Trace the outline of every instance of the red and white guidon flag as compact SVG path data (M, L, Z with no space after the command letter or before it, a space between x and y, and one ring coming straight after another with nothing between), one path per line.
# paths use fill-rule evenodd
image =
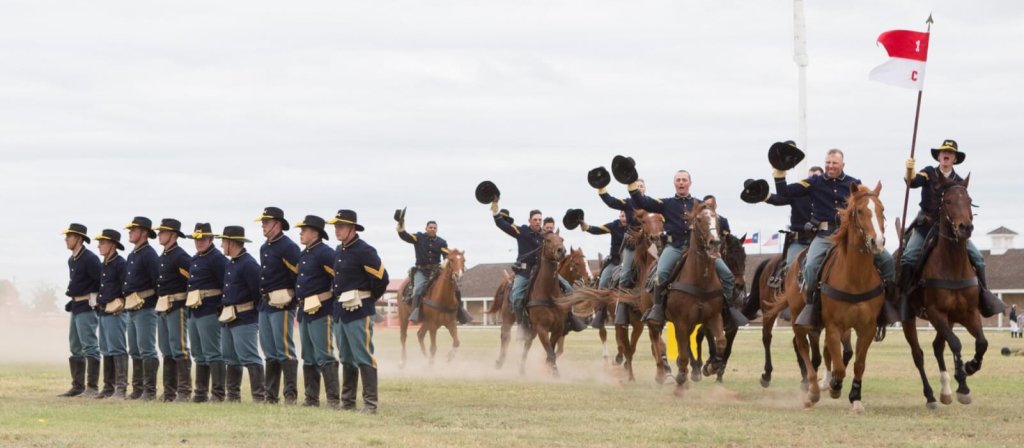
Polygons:
M903 30L893 30L882 33L876 41L884 46L890 57L889 61L873 69L869 75L869 79L896 86L922 90L928 51L929 33Z

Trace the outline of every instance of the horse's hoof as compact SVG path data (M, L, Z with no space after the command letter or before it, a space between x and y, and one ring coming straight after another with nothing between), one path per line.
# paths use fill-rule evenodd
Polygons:
M814 407L815 403L809 399L805 399L803 403L805 409L810 409Z
M812 390L808 392L809 400L812 403L816 403L820 401L820 390Z
M937 402L933 401L931 401L926 403L926 408L930 410L935 410L939 407L938 406Z
M713 366L709 363L704 365L701 370L701 374L704 376L710 377L716 373L712 367Z
M759 381L762 388L767 388L769 387L771 382L771 378L765 375L762 375Z
M859 400L852 402L852 411L856 414L863 414L865 410L864 406L860 400Z
M806 392L810 389L809 384L810 383L806 380L802 380L800 384L800 387L802 392Z
M697 382L701 381L702 377L700 370L695 369L691 372L690 376L692 381Z
M965 373L970 376L979 371L980 371L981 367L980 363L975 360L971 360L964 364Z
M941 394L940 397L940 402L945 405L948 405L952 403L952 396L949 394Z
M839 389L833 389L829 388L829 394L831 398L836 399L840 397L842 392L841 388Z
M716 383L720 383L719 384L723 383L723 377L719 375L719 376L716 377Z
M667 377L666 375L660 372L656 375L655 381L656 379L656 383L661 384L665 384Z
M624 355L622 354L617 354L614 361L616 365L621 365L624 361Z
M957 399L959 403L966 405L971 404L972 400L970 395L969 393L965 394L957 392Z

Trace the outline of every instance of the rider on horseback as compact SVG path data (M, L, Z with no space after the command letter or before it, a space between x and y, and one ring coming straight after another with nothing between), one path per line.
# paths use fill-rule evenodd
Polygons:
M817 232L807 251L804 277L806 284L806 299L809 306L805 306L793 324L820 328L821 323L820 314L821 308L818 284L820 269L833 242L828 238L840 227L838 209L846 207L851 184L860 185L860 180L846 174L843 170L845 165L843 152L838 149L832 149L827 152L825 167L825 175L808 178L797 183L787 185L785 181L785 170L773 168L776 188L780 196L794 198L809 196L812 202L811 223L817 228ZM886 304L882 312L883 324L888 325L896 321L898 317L892 304L895 299L894 276L894 268L891 253L884 251L873 259L885 285Z
M598 167L588 172L588 182L592 187L597 189L600 197L605 204L610 208L622 211L625 215L629 235L637 235L640 231L641 223L634 218L634 210L638 208L632 198L621 199L611 196L607 191L607 186L610 182L610 175L604 167ZM624 238L626 244L619 246L615 246L613 237L612 256L618 253L621 246L621 267L619 277L619 287L626 289L632 288L634 280L633 266L635 243L631 238ZM636 183L641 194L645 194L646 190L644 179L636 179Z
M404 241L414 245L416 260L413 276L412 310L409 318L410 322L419 323L420 319L420 307L432 275L439 271L441 257L447 258L448 250L448 243L442 238L437 236L437 223L431 220L427 222L425 232L408 233L404 227L405 209L396 210L395 218L398 223L396 229L400 238ZM462 303L460 290L456 289L456 296L459 303L457 317L459 324L465 324L471 322L472 318Z
M676 193L673 197L658 199L648 197L640 189L634 160L617 155L612 165L612 171L615 177L620 183L627 184L629 193L634 203L638 208L655 213L661 213L665 219L666 242L658 261L654 293L655 301L645 320L661 323L665 321L664 307L665 303L665 295L672 280L671 276L686 250L690 240L690 229L686 217L700 201L690 195L691 176L689 172L680 169L674 176L674 182ZM715 266L723 287L724 298L731 299L734 283L734 276L721 258L716 258Z
M944 179L960 182L964 181L952 166L962 163L966 156L964 152L959 151L955 140L944 140L940 147L931 149L932 156L939 162L938 166L929 166L916 173L914 171L914 159L907 159L905 180L910 188L921 188L920 211L908 229L910 233L906 241L901 258L900 292L903 297L907 297L917 285L920 264L928 235L938 221L941 197L941 189ZM1005 304L988 290L985 272L985 260L972 242L967 241L967 249L970 260L975 269L980 288L979 310L984 317L990 317L1003 311ZM915 310L903 309L901 311L911 313Z
M599 278L598 289L606 289L610 287L615 269L621 262L621 252L624 252L623 243L628 226L625 212L620 211L618 220L597 226L590 225L585 222L582 210L574 209L568 211L563 222L567 229L574 230L578 224L580 229L593 235L611 234L611 241L609 255L605 258ZM603 306L596 311L592 325L596 328L603 327L607 311Z

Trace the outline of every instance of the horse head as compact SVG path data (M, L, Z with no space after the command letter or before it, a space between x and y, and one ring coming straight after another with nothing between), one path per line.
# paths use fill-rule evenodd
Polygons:
M449 250L445 263L451 270L452 279L457 283L461 282L461 279L465 271L465 261L464 252L458 249L453 248Z
M566 250L564 246L564 239L560 237L558 231L553 232L545 232L543 235L543 241L540 255L542 259L548 260L553 262L557 265L566 255Z
M940 187L941 196L940 203L940 220L944 222L954 241L966 240L970 238L974 228L973 221L972 200L967 190L970 174L961 182L943 178Z
M559 270L561 275L570 283L574 283L578 280L582 279L587 282L591 281L592 274L583 252L581 248L573 248L571 247L567 256L561 261Z
M746 238L746 234L739 238L730 233L723 238L723 257L726 264L735 278L735 290L744 292L746 291L744 273L745 275L746 252L741 242Z
M852 231L856 230L866 251L875 255L882 253L885 246L884 225L885 221L884 208L880 200L879 195L882 183L878 182L874 190L862 185L851 185L847 208L840 209L840 228L835 235L835 239L852 237Z
M718 225L719 221L718 216L714 209L702 203L698 203L687 217L692 234L691 239L691 247L703 252L708 256L712 258L716 258L720 256L721 239Z
M647 212L639 209L635 211L635 220L641 223L642 232L647 239L649 244L655 247L660 251L662 244L661 236L664 230L664 217L660 214Z

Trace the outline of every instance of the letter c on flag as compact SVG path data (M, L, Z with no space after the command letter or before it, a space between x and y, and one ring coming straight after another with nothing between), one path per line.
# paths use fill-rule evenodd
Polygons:
M913 70L910 79L911 77L911 80L916 82L918 79L918 71L914 70Z

